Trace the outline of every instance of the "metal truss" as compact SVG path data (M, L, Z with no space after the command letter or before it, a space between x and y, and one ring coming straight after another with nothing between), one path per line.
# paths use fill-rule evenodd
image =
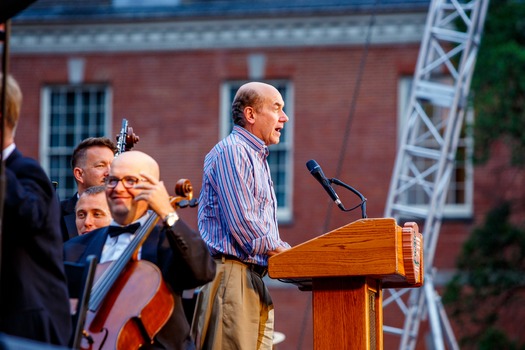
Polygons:
M456 0L432 0L429 11L412 86L403 136L400 142L386 205L385 216L405 221L415 221L422 225L424 244L425 283L422 288L398 290L385 289L383 308L397 308L405 316L403 329L384 325L384 332L401 336L399 350L415 349L421 321L428 317L434 350L459 348L434 284L434 257L450 180L454 170L456 154L465 116L468 109L470 84L474 69L489 0L460 1Z

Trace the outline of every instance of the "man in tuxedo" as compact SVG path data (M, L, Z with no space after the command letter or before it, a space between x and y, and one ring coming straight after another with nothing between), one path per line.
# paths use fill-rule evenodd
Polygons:
M52 183L38 163L34 160L23 156L14 143L15 132L19 119L22 97L20 89L13 77L7 76L6 101L7 113L2 117L5 129L2 158L5 162L5 174L6 180L2 228L0 291L0 332L11 335L57 345L67 345L71 331L71 320L61 246L60 219L59 203Z
M177 349L183 350L194 349L194 343L190 335L190 326L185 316L181 300L182 290L195 288L213 280L215 273L215 264L198 232L191 229L180 219L170 203L168 192L160 178L160 171L157 163L151 156L139 151L129 151L121 154L113 160L106 182L106 196L113 220L110 226L94 230L87 234L70 239L64 245L65 260L76 263L84 263L89 255L96 255L101 263L118 259L135 235L130 229L117 233L119 227L132 224L144 225L149 216L156 215L160 218L161 224L157 225L141 247L139 258L153 262L159 267L174 296L175 304L173 312L168 322L156 336L154 348Z
M61 227L63 239L65 241L78 235L75 220L75 207L79 197L85 190L93 186L99 186L104 185L104 179L108 174L111 163L117 150L115 143L108 138L104 137L90 137L85 139L78 144L73 152L71 160L71 165L77 188L77 192L71 198L61 201Z

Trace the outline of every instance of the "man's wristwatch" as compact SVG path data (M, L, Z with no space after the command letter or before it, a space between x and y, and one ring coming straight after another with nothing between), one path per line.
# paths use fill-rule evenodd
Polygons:
M166 226L170 227L174 225L179 218L176 212L172 212L168 214L167 214L163 220L165 226Z

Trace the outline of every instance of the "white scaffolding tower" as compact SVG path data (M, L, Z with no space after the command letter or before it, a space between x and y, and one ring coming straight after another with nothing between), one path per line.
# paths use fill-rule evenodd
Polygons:
M401 336L399 349L406 350L415 348L421 321L428 317L434 350L459 348L439 296L434 286L434 257L450 180L454 169L456 153L465 115L469 107L468 94L489 1L485 0L462 1L458 0L432 0L430 6L411 91L403 137L400 142L387 200L385 216L405 221L417 221L423 228L425 276L424 286L417 289L385 289L383 307L388 308L398 308L405 317L403 329L384 325L384 332ZM424 199L415 205L413 198L414 193L423 193Z

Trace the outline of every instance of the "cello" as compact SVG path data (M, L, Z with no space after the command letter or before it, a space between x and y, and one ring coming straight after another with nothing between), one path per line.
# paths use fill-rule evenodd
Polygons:
M151 212L145 224L138 229L134 238L126 248L120 257L116 260L98 265L95 276L96 281L92 289L80 349L136 349L144 345L153 343L155 336L170 318L174 305L174 299L157 266L149 261L138 259L138 251L159 220L157 213ZM177 196L171 198L171 204L175 209L194 204L192 185L188 180L182 179L177 182L175 189Z

